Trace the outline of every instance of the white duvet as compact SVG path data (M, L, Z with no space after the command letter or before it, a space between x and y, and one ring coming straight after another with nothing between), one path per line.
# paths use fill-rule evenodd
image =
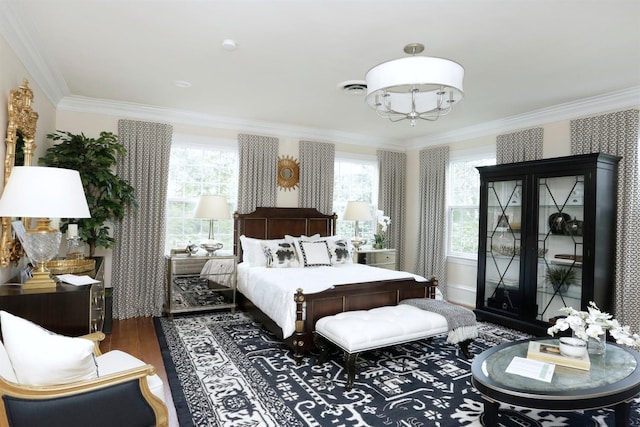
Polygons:
M347 264L321 267L305 268L279 268L253 267L246 263L239 263L238 268L238 290L281 327L285 339L295 333L295 307L294 296L298 288L302 288L305 294L316 293L340 285L390 279L411 278L423 282L428 280L422 277L411 273L372 267L360 264Z

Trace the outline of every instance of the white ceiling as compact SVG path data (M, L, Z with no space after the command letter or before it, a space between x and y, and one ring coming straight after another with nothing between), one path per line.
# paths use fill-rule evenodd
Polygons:
M640 105L640 1L636 0L365 0L301 0L291 1L259 0L2 0L3 34L54 103L96 100L107 103L138 103L149 111L167 111L230 123L254 123L267 129L280 126L358 138L408 143L565 104L605 95L611 100L620 97ZM379 63L404 56L403 46L415 41L426 45L423 55L445 57L465 66L465 98L451 114L435 122L419 122L413 129L407 121L392 123L380 118L367 105L362 96L344 94L336 86L346 80L362 80L369 68ZM226 38L234 39L239 47L233 52L225 51L220 44ZM187 80L193 85L188 88L175 87L175 80Z

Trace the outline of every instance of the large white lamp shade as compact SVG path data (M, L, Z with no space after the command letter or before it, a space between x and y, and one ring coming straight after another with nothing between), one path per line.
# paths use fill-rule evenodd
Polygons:
M33 229L28 230L23 237L23 244L29 258L37 264L37 268L33 273L33 277L24 284L25 288L51 288L56 286L46 267L46 263L54 257L59 249L61 238L61 232L50 227L50 218L89 218L90 214L80 176L78 171L58 168L27 166L19 166L13 168L9 179L0 199L0 217L38 218L37 226Z

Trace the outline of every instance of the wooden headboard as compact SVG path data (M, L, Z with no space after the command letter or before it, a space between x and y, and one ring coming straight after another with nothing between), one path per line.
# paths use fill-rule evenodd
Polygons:
M322 214L314 208L293 208L259 207L253 212L246 214L234 213L234 253L238 258L238 262L242 261L242 250L239 239L240 235L260 239L276 239L283 238L286 234L294 236L305 235L310 236L316 234L323 236L335 235L337 214L330 215Z

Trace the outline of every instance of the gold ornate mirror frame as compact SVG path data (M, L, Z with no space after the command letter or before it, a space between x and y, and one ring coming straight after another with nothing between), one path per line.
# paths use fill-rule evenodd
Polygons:
M299 182L299 163L292 157L288 156L284 156L279 158L278 163L278 180L278 186L288 191L297 187Z
M6 185L13 168L16 164L16 158L23 159L23 164L19 165L30 166L36 146L34 141L38 116L36 112L32 111L31 104L33 100L33 92L28 86L28 82L25 78L22 84L18 89L10 91L8 106L8 116L7 135L5 140L6 148L4 179L4 185ZM22 256L22 248L18 240L13 237L11 219L2 217L2 232L0 242L0 266L7 267L12 263L17 264Z

